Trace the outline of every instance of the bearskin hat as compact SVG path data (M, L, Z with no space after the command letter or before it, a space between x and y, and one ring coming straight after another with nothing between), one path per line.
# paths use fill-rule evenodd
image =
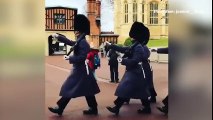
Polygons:
M79 14L75 16L74 21L74 31L78 31L82 33L84 33L88 35L90 34L90 23L88 19L85 15L81 14Z
M146 26L145 27L143 23L139 22L134 22L132 26L131 27L129 34L130 37L136 39L134 40L138 41L144 45L146 45L148 42L150 37L150 33L148 28Z

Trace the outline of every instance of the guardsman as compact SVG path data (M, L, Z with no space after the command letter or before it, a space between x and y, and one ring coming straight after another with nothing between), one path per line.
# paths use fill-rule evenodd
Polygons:
M148 90L149 90L148 83L145 78L145 74L144 70L142 66L142 61L144 58L144 50L142 45L146 40L147 32L148 28L143 25L143 23L138 22L134 22L130 30L129 35L132 39L133 45L129 47L120 47L106 42L106 46L110 49L123 53L125 53L126 58L118 58L118 62L122 63L121 64L126 66L126 71L121 81L116 90L115 95L116 97L117 95L117 99L114 101L115 105L114 107L107 107L108 110L113 113L117 115L119 114L120 109L125 101L130 98L136 99L140 99L144 108L138 110L138 113L144 113L148 114L151 113L150 103L148 99L149 95L150 97Z
M62 85L60 93L61 98L58 100L57 104L58 106L54 108L52 107L47 108L53 113L55 113L61 116L65 108L71 99L83 96L85 96L89 109L83 111L83 114L90 115L97 115L98 113L97 104L96 100L95 95L96 94L100 92L100 90L97 83L95 78L92 72L88 67L86 60L88 54L90 50L90 47L85 38L85 36L90 34L90 23L88 19L83 15L79 15L81 14L75 16L74 23L74 32L77 39L76 42L69 40L65 37L58 34L55 34L51 36L59 41L71 46L74 46L73 49L74 54L71 56L65 56L65 59L71 64L73 64L72 72L70 74L67 78L63 85Z

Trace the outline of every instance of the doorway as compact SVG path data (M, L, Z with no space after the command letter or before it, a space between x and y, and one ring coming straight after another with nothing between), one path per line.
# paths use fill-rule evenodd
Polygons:
M53 43L53 40L51 34L48 38L48 44L49 52L49 56L59 55L63 55L67 54L67 48L66 44L65 44L61 42L57 42Z

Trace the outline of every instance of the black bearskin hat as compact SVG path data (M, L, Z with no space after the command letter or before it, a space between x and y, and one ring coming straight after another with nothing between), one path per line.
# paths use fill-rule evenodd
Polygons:
M148 42L150 37L150 33L148 28L146 26L145 27L143 23L139 22L134 22L130 30L129 35L130 37L135 39L135 40L140 42L141 44L146 45Z
M90 34L90 23L88 19L85 15L81 14L79 14L75 16L74 21L74 31L78 31L82 33L84 33L88 35Z

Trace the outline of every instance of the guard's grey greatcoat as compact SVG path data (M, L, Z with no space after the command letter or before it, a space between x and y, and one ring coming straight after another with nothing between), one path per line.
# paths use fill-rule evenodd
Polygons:
M69 63L74 65L70 74L66 80L61 88L60 95L60 96L64 97L73 98L83 96L92 96L100 92L99 88L95 79L90 69L89 75L87 75L87 74L85 62L88 52L89 54L90 48L90 47L85 38L85 36L84 35L82 39L77 40L77 44L74 48L74 55L69 58ZM71 41L66 38L62 36L60 36L59 35L58 40L68 45L72 46L76 43L72 41Z
M148 57L149 59L150 55L150 52L147 46L145 45L143 45L144 53L144 57L142 61L142 65L144 70L146 79L148 82L149 88L154 88L153 79L153 74L149 61Z
M121 64L126 66L126 71L121 81L116 90L115 95L119 97L126 98L145 99L147 99L149 96L147 81L144 79L144 75L141 67L142 66L137 63L142 62L142 61L144 57L144 50L141 44L137 44L132 50L132 54L125 59L123 59ZM128 48L129 47L121 47L113 45L112 44L111 48L117 51L124 53Z

